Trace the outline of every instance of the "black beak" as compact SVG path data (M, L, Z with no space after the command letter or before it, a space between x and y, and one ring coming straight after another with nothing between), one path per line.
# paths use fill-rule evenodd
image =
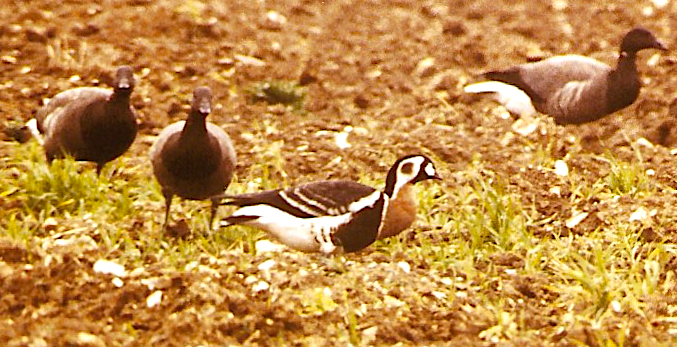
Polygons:
M655 48L660 50L663 51L668 51L668 47L661 41L660 40L656 40L656 43Z
M206 115L210 113L211 111L211 107L210 103L205 101L206 102L201 102L198 108L199 112L202 114Z

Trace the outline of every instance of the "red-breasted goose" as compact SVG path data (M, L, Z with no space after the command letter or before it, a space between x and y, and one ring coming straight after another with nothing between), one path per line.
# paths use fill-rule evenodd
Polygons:
M201 200L208 199L223 193L232 180L236 163L236 154L229 136L218 126L205 120L210 113L212 104L212 91L207 87L199 87L194 90L192 104L187 120L174 123L163 129L150 151L150 155L155 177L161 186L166 204L166 210L163 230L168 226L171 202L174 195L191 200ZM220 200L212 198L212 203L209 228L211 229L214 216Z
M135 85L132 69L127 66L121 66L117 70L113 85L113 90L95 87L83 87L71 89L60 93L53 97L45 106L38 110L35 121L30 121L28 125L45 148L46 156L48 161L69 155L80 161L90 161L97 164L97 173L100 173L104 165L123 154L133 143L138 129L135 112L130 104L130 96Z
M636 56L639 51L652 48L662 50L667 50L666 46L645 28L634 28L625 35L620 46L620 55L614 68L591 58L578 55L555 56L541 61L519 65L505 70L490 71L483 74L486 79L503 82L518 87L528 95L537 111L552 116L558 124L579 124L591 122L631 105L638 97L641 85L636 65Z
M354 252L365 248L378 239L395 235L408 228L415 219L417 206L411 188L413 184L424 180L440 178L429 158L422 155L410 155L398 159L388 172L385 189L381 191L352 181L341 180L327 181L318 181L294 187L239 195L224 195L224 204L238 206L238 210L222 222L223 226L242 224L257 227L264 230L276 239L291 248L306 252L321 252L327 254L340 250L347 252Z

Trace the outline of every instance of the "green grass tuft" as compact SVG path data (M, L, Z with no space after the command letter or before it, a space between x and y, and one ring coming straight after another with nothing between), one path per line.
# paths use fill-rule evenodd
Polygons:
M244 91L249 94L254 102L266 102L270 104L280 104L291 107L297 111L302 109L306 94L302 87L295 82L287 81L274 80L258 83Z

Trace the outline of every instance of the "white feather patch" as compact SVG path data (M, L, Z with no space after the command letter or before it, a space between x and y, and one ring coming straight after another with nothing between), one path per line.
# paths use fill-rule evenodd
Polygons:
M379 191L374 191L373 193L354 202L349 205L348 209L350 212L355 213L363 209L373 207L383 193Z
M425 173L429 176L435 176L436 174L436 172L432 163L428 163L425 168Z
M34 118L29 120L26 124L26 126L29 130L34 138L37 140L40 145L44 145L44 139L41 133L39 132L37 124L37 120Z
M402 187L411 182L412 179L417 176L422 168L421 166L425 160L425 158L421 156L415 156L400 162L396 175L396 180L393 193L390 199L396 199L397 196ZM401 171L401 168L408 163L412 164L414 168L410 173L405 173Z
M471 84L464 87L464 91L467 93L490 93L493 99L501 104L511 113L520 116L529 116L535 114L536 112L528 95L520 89L512 85L496 81L485 81L482 82Z
M306 252L314 252L321 251L324 253L331 253L337 248L331 240L331 234L342 225L348 223L352 217L351 213L344 214L336 216L325 216L310 218L299 218L269 205L261 204L258 205L246 206L239 209L233 213L232 217L243 216L259 217L243 224L253 226L264 230L270 234L280 242L294 249Z

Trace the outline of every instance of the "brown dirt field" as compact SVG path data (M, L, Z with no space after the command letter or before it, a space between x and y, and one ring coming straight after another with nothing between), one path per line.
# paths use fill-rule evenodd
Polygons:
M142 131L127 157L143 159L150 145L147 135L156 135L162 127L185 116L185 105L194 86L211 85L218 105L210 120L224 127L234 140L239 156L237 177L251 178L251 161L261 157L260 143L281 141L286 183L335 178L358 179L363 172L385 172L394 158L404 153L424 152L444 163L447 190L465 184L452 173L480 157L484 166L500 176L542 217L559 214L553 229L561 229L573 206L566 185L559 197L547 192L554 173L525 165L534 154L524 152L525 143L553 144L551 150L562 158L571 151L607 153L630 161L636 154L627 142L644 137L656 146L640 148L658 181L677 189L670 150L677 142L674 126L677 109L677 61L672 53L662 54L652 67L646 63L656 52L641 52L638 65L645 85L638 100L630 107L593 124L560 127L545 121L542 130L525 137L506 138L513 120L499 118L496 104L486 98L464 95L461 89L481 71L521 63L532 57L577 52L613 64L621 36L631 27L642 24L672 47L677 47L677 4L673 2L647 15L648 1L571 1L560 11L554 1L431 1L279 0L275 1L113 0L97 3L85 1L8 1L0 7L0 112L7 121L28 121L44 99L72 86L106 84L115 65L130 64L139 78L132 100L140 116ZM500 345L478 336L489 324L487 317L466 308L478 305L472 295L442 304L430 304L436 284L425 267L412 269L410 277L387 271L397 259L385 259L377 252L363 252L348 258L352 262L371 263L383 273L377 274L314 255L279 253L276 268L305 273L299 279L270 271L268 282L281 291L252 293L246 281L267 258L257 255L247 267L235 252L196 260L201 265L193 271L164 271L160 261L147 263L145 275L158 278L165 295L161 306L146 308L150 287L133 280L121 288L93 272L92 265L101 255L95 252L45 252L5 242L0 247L0 346L172 346L237 344L248 345L334 345L329 338L349 319L339 309L316 315L302 312L293 304L303 298L290 293L303 290L305 282L347 292L357 301L364 292L351 292L351 285L379 290L406 303L411 294L397 287L415 285L426 301L402 314L396 306L373 307L358 314L359 328L379 327L370 342L376 345L522 346L574 345L554 332L555 316L538 303L556 298L542 278L512 277L513 289L491 289L494 294L524 299L527 327L542 327L547 340L510 341ZM275 105L251 102L245 90L263 80L298 81L306 86L306 113ZM614 214L634 208L630 197L609 206L588 201L577 209L593 213L575 232L593 231ZM569 161L570 169L588 173L590 183L607 174L608 167L586 157ZM350 125L356 129L350 136L351 148L339 149L325 131L339 131ZM252 128L273 120L280 123L265 139L248 136ZM334 284L327 268L340 273L355 270L352 284ZM674 209L675 196L667 193L652 201L656 208ZM515 260L508 253L486 265L510 267ZM673 226L659 233L669 241L677 238ZM568 336L585 342L588 331L571 331ZM668 335L665 328L648 333L657 341ZM449 237L429 230L416 237ZM551 229L536 230L546 238ZM371 283L389 283L385 289Z

